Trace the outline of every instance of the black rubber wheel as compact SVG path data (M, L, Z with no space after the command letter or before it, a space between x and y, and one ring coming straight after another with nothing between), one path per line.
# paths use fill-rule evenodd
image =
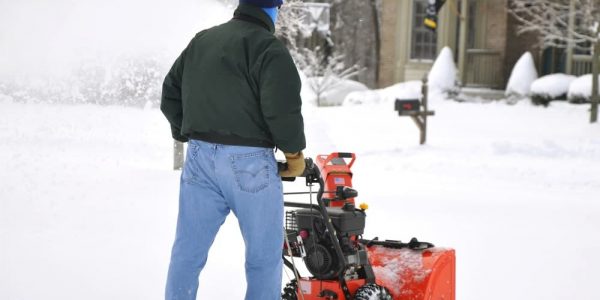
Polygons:
M356 293L354 299L357 300L392 300L392 297L388 290L384 287L380 286L376 284L370 283L371 284L366 284L359 288Z
M297 293L296 295L297 289L297 283L295 278L288 283L286 285L284 289L283 290L282 296L282 300L297 300Z

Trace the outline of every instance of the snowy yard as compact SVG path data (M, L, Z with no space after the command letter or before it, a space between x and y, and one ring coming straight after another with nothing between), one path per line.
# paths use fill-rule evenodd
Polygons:
M546 109L522 103L511 107L503 103L482 104L460 104L452 102L435 102L430 105L437 115L430 119L429 145L418 147L418 132L411 120L398 118L390 105L373 105L321 108L305 105L308 148L305 153L310 156L335 151L356 151L355 186L359 192L358 202L369 202L366 236L407 240L412 236L457 250L457 300L546 299L599 299L595 287L599 280L600 224L600 126L588 124L588 107L557 103ZM0 100L0 299L13 300L120 299L161 300L176 218L179 172L172 171L172 152L167 123L157 109L145 110L117 107L18 104ZM245 287L243 267L243 243L234 218L230 216L217 238L201 280L200 299L242 299Z

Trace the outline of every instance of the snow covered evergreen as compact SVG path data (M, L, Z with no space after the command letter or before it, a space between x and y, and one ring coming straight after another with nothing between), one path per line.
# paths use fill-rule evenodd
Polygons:
M458 92L457 77L457 69L454 61L454 57L452 51L449 47L444 47L436 59L428 75L428 83L430 92L437 93L442 93L447 96L454 95Z
M506 96L515 99L523 98L529 96L531 85L538 77L537 69L536 69L532 54L529 52L527 52L521 56L521 57L514 66L509 79L505 93Z

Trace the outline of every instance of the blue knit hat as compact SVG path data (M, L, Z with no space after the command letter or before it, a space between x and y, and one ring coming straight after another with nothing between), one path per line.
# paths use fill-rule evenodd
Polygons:
M278 7L282 5L283 4L283 0L239 0L240 4L248 4L256 6L263 8L267 8Z

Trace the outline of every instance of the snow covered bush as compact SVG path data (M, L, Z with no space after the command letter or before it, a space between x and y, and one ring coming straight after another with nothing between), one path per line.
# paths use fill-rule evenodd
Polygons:
M542 105L546 106L553 100L560 100L558 99L566 100L569 86L576 78L575 76L563 74L552 74L550 75L544 76L536 80L532 84L530 93L532 101L535 105Z
M457 70L452 52L452 50L448 47L444 47L436 59L428 75L428 81L429 91L432 93L441 93L448 97L457 96L459 88L456 80L457 76Z
M528 96L530 92L531 85L538 77L538 75L532 54L529 52L524 53L515 65L511 73L505 93L506 96L509 97L509 101L517 101Z
M592 89L592 74L588 74L580 77L572 81L569 87L568 94L568 101L571 103L588 103L591 101ZM600 78L599 80L598 80L600 85Z

